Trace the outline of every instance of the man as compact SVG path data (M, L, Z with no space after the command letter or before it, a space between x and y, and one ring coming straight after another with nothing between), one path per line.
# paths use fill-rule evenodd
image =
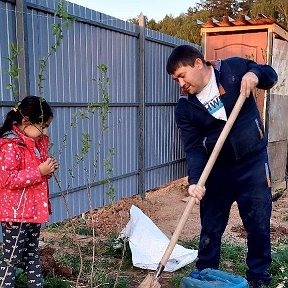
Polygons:
M200 271L206 268L219 269L221 238L227 224L232 203L237 202L241 219L247 233L247 240L248 250L246 262L248 267L246 275L252 288L267 287L271 280L269 269L271 265L270 221L272 208L270 174L267 152L267 136L264 132L263 125L252 93L255 88L270 89L277 81L277 74L269 65L259 65L252 61L238 57L234 57L217 61L212 65L204 60L203 55L192 46L184 45L175 48L167 60L167 71L187 95L180 97L175 111L176 123L180 130L187 160L189 185L188 193L200 203L201 231L196 267ZM206 187L195 187L216 142L235 104L240 93L247 98L226 140L215 164L206 182Z

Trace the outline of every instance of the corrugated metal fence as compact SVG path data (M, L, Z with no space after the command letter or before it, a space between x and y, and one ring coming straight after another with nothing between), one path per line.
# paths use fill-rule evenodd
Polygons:
M106 205L110 201L107 192L107 185L103 184L103 179L109 178L115 191L115 200L138 194L144 195L145 191L186 175L186 169L178 133L174 123L174 109L179 90L165 71L166 61L173 47L182 44L193 44L109 16L74 4L69 4L68 13L76 18L70 29L64 32L63 43L49 59L45 72L44 97L53 106L55 115L50 132L53 144L51 151L60 161L58 176L67 199L71 215L78 215L89 210ZM20 78L20 96L26 90L29 95L38 95L37 79L39 71L39 59L45 57L55 40L50 25L55 22L54 13L57 3L49 0L9 1L0 0L0 65L1 113L2 117L13 105L13 98L10 90L5 89L10 80L6 72L9 68L7 60L10 42L24 43L24 51L19 58L19 63L26 66L24 78ZM109 81L108 92L110 99L110 112L108 116L108 131L102 131L98 110L87 119L78 118L76 127L71 126L75 113L91 102L102 102L102 96L97 81L92 80L101 77L97 68L99 64L107 64ZM51 222L60 221L69 217L56 182L52 180L50 186L53 211ZM88 154L76 165L76 155L81 152L83 132L88 133L92 146ZM107 172L112 167L114 171ZM111 154L111 149L116 152Z

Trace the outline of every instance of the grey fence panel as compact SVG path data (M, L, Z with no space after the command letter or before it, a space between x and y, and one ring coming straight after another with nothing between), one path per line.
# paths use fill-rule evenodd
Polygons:
M137 60L137 38L133 35L129 35L99 27L94 23L95 13L88 13L92 22L75 21L71 29L65 32L63 43L52 56L47 63L47 68L45 72L44 93L45 98L56 106L55 115L51 130L52 141L56 142L55 147L61 146L61 141L67 133L67 147L61 153L61 165L58 172L61 179L62 190L69 191L68 203L72 202L69 208L72 216L87 211L87 197L83 197L81 201L77 200L78 194L87 194L87 188L83 188L92 177L92 185L98 185L94 189L97 196L93 202L93 208L102 206L108 203L105 188L98 184L106 177L111 177L113 184L117 186L115 198L120 199L137 193L137 151L136 142L130 143L131 139L137 139L137 106L136 102ZM40 54L47 55L49 48L53 43L53 37L49 37L51 28L54 18L52 14L48 14L44 17L38 7L32 6L28 21L28 30L34 32L29 34L29 59L30 67L34 67L30 76L32 94L38 94L37 88L37 76L39 72L39 63ZM109 86L108 91L112 107L108 125L111 130L103 139L99 139L100 131L99 117L95 116L86 121L79 121L77 128L71 130L70 124L74 113L80 108L82 103L102 101L102 96L97 83L100 76L97 66L103 63L108 67ZM76 161L76 155L81 149L81 138L84 131L89 131L91 142L96 144L101 140L103 144L99 155L96 146L91 149L86 162L81 162L70 172ZM102 164L107 156L109 148L115 148L115 155L111 157L112 175L106 175ZM82 18L87 16L87 9L73 5L72 14ZM50 186L53 203L59 198L59 189L53 179ZM63 219L65 213L59 212L59 219ZM96 172L93 162L97 160L98 166ZM127 185L127 176L132 184ZM89 170L89 175L84 174L85 170ZM122 137L129 134L132 138ZM53 219L57 221L57 213ZM122 107L124 102L128 107ZM55 211L62 211L64 207ZM74 103L72 109L70 103ZM39 51L33 54L32 51ZM97 81L92 81L93 77ZM118 177L123 177L119 181ZM125 185L120 183L124 181ZM57 155L57 151L53 152Z
M157 183L160 185L173 180L178 179L186 175L184 170L182 168L181 162L184 162L184 158L179 139L179 134L174 121L174 105L168 106L156 106L146 107L146 119L145 160L145 168L152 173L146 173L145 188L148 190L156 187L155 184ZM179 168L181 165L181 173L179 173Z
M72 193L64 193L65 201L64 201L62 196L55 197L51 197L52 213L50 220L50 223L54 223L66 219L75 215L79 215L88 211L93 207L93 210L95 206L94 202L99 203L104 203L103 199L101 199L104 193L98 193L101 188L97 187L97 189L94 187L88 190L89 189L84 189L76 191Z
M108 76L112 85L109 86L109 94L111 97L111 102L123 102L128 103L135 102L136 93L135 88L136 79L137 41L136 37L123 34L80 22L75 21L69 31L65 30L64 37L65 40L57 50L57 53L52 55L47 63L47 69L45 72L44 91L44 95L48 100L53 101L85 103L86 102L97 102L101 101L96 82L91 80L95 78L98 79L99 73L97 66L101 64L107 65L108 69ZM28 31L31 31L28 36L29 49L30 89L32 94L39 94L37 84L37 80L39 72L39 59L44 57L48 52L55 40L51 33L51 26L54 21L53 15L47 15L44 17L41 12L31 9L28 19ZM57 85L50 85L53 83Z
M73 191L68 194L74 194L73 190L78 192L77 188L85 186L89 183L93 185L99 185L102 179L111 177L116 192L116 199L119 199L136 194L137 190L137 155L137 150L136 143L131 141L131 139L136 139L137 131L137 127L133 123L137 116L137 109L124 107L112 107L108 123L109 131L102 136L101 127L98 113L89 116L89 119L78 119L78 124L76 128L71 128L69 122L75 112L76 108L56 109L54 120L51 126L51 131L52 141L56 142L52 150L55 156L60 159L60 167L58 173L63 191ZM85 159L77 164L76 156L81 150L81 136L84 131L88 133L93 144L89 153ZM93 207L100 207L109 202L106 198L105 193L101 197L96 199ZM105 159L110 161L113 170L111 175L107 174L103 166L103 162ZM52 179L50 187L51 196L59 195L59 188ZM79 214L77 209L84 209L85 205L79 202L79 206L76 210L72 210L73 215ZM66 135L66 146L61 153L57 150L62 144ZM120 179L126 182L126 178L130 178L132 182L130 186L126 184L121 186ZM94 193L101 193L101 185ZM114 155L109 154L109 148L114 150ZM129 137L123 137L123 135L129 135ZM75 198L71 196L70 201ZM115 187L116 182L119 187Z
M182 161L181 162L163 166L164 167L155 168L152 170L148 170L145 175L145 185L146 189L152 189L160 186L171 181L182 178L186 175L186 163Z
M174 147L172 147L175 138L175 134L174 114L174 106L152 106L146 108L146 143L145 147L147 147L145 155L146 162L145 165L148 168L172 161L176 160L173 153ZM171 123L173 125L168 125Z
M0 1L0 24L1 30L0 53L0 101L13 101L13 96L10 89L8 91L7 86L10 82L9 76L7 73L9 69L9 63L7 59L10 55L10 44L12 43L16 44L16 35L15 24L16 20L15 15L15 7L11 3L5 2Z
M44 72L43 95L53 107L55 116L50 131L52 143L51 154L59 159L60 166L56 175L60 182L61 190L53 177L50 181L50 192L53 211L51 222L56 222L108 204L110 200L104 180L109 178L115 191L115 201L140 193L139 188L142 180L140 168L142 155L138 152L144 150L144 187L146 191L186 175L186 165L178 131L174 122L174 109L179 93L179 88L165 72L167 59L173 48L180 44L193 44L149 29L145 29L144 60L144 70L140 72L140 28L134 24L73 4L69 4L68 11L70 15L75 16L75 20L68 31L64 29L63 42L49 58ZM60 20L54 18L54 11L57 7L57 1L43 0L28 0L26 19L28 33L26 34L28 67L26 73L29 80L29 94L39 95L38 78L40 70L40 59L46 57L55 41L52 31L51 25ZM8 69L8 62L3 58L9 54L9 42L16 42L16 32L14 6L11 2L0 0L1 30L0 40L1 71L0 82L2 106L9 106L13 104L11 92L4 89L9 82L9 78L4 71ZM98 68L99 64L105 64L108 69L109 84L107 90L109 97L110 112L107 118L108 130L103 132L99 109L82 119L78 116L75 123L75 114L86 111L88 102L103 102L103 94L99 85L101 74ZM83 133L87 135L92 146L87 154L79 161L83 145ZM140 112L144 112L144 148L139 140L139 131L142 121ZM144 99L140 99L141 91L140 76L144 72ZM66 197L66 204L61 197L62 192ZM1 107L2 116L7 109ZM69 214L64 206L68 205ZM144 102L144 108L140 105Z
M6 115L11 109L11 107L0 107L0 111L1 115L0 113L1 117L1 121L0 122L2 126L3 122L3 121Z
M186 175L186 165L184 160L184 156L174 118L174 109L177 102L180 91L179 87L175 82L171 81L171 77L166 73L166 62L173 48L181 44L192 44L186 41L145 28L146 37L145 50L145 136L145 165L147 173L145 175L145 189L148 190ZM201 47L194 45L199 49Z
M64 193L65 199L67 206L66 206L62 196L58 195L57 197L51 197L51 203L53 212L50 218L50 223L54 223L70 217L74 215L79 215L97 207L102 207L110 203L108 198L106 194L107 188L100 185L89 189L86 187L80 190L74 192ZM128 176L128 177L113 181L113 186L115 190L121 192L116 194L115 201L119 200L125 197L131 197L131 196L137 188L137 178L134 176Z
M168 58L174 47L185 44L194 46L200 50L200 45L193 45L189 42L149 29L145 29L147 39L145 45L145 80L146 82L145 101L149 103L177 103L180 89L178 85L173 81L171 81L171 76L168 75L166 71L166 63Z
M55 116L51 126L51 134L53 146L50 152L61 160L61 168L60 166L61 175L66 175L69 169L73 167L76 161L76 154L80 154L81 150L82 133L88 132L92 145L91 149L91 155L88 154L85 164L91 171L95 170L92 163L98 159L96 155L99 149L99 140L101 145L99 161L103 161L104 157L109 154L109 149L113 148L116 154L111 156L111 165L114 169L112 177L133 173L137 172L137 146L130 140L136 138L137 128L132 120L136 118L137 112L136 108L129 109L124 107L119 108L111 108L110 118L108 122L109 130L102 135L100 121L97 113L84 120L78 119L77 127L73 128L70 127L70 121L77 108L53 109ZM83 174L80 169L86 168L81 166L82 162L75 168L75 176L72 180L72 184L64 178L62 180L64 186L72 186L72 188L83 185ZM97 164L101 166L97 170L97 176L95 181L99 181L105 177L101 163ZM61 150L64 143L67 147ZM77 175L82 175L79 179ZM65 141L64 136L67 136ZM124 137L126 135L129 137Z
M58 1L42 0L30 0L26 2L31 3L37 5L40 9L41 5L44 9L47 8L51 8L49 9L55 10L57 5L57 3Z
M51 33L48 33L47 29L51 23L49 19L50 15L37 10L33 10L27 9L27 30L29 31L27 36L28 48L28 65L29 76L30 94L35 95L39 95L38 84L38 77L40 66L40 60L47 56L49 49L50 42L52 42L52 38ZM43 96L49 101L51 101L50 93L55 94L56 84L54 77L53 77L57 72L54 70L52 77L49 77L49 71L54 68L52 62L56 62L55 61L54 57L51 57L44 75L45 80L43 84L45 85L44 94ZM55 85L51 85L52 82ZM49 93L46 91L52 91Z

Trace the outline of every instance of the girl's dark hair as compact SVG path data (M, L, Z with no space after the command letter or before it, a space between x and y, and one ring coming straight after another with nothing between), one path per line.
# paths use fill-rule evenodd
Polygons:
M199 50L192 46L186 45L180 45L173 50L169 57L167 61L166 68L168 74L173 74L179 67L184 66L189 66L194 67L195 61L198 57L204 64L207 64L202 54Z
M15 107L9 112L7 114L2 127L0 129L0 137L2 137L5 132L12 130L13 124L20 124L23 118L27 117L32 124L44 123L48 121L50 117L53 117L53 113L51 108L44 98L42 98L35 96L27 96L21 101L17 107Z

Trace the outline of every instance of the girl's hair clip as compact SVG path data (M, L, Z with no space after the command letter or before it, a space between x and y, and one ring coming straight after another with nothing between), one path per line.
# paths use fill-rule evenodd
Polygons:
M15 106L11 109L15 112L19 111L19 105L22 103L20 102L16 103Z

